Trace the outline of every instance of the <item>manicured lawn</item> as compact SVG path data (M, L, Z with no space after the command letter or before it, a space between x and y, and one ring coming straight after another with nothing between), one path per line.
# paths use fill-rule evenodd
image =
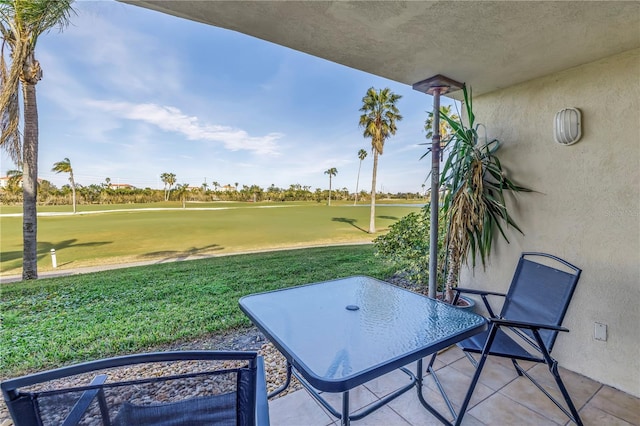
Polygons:
M375 236L368 234L369 210L368 206L336 205L330 207L316 203L205 203L189 205L182 210L177 203L166 203L161 205L146 205L146 207L174 207L169 210L141 210L142 205L110 206L80 206L79 210L101 210L131 208L130 211L117 210L104 213L40 216L38 220L38 268L40 272L52 270L50 250L55 248L59 270L102 264L116 264L154 260L166 260L183 259L189 256L209 256L219 254L326 244L371 242ZM20 275L22 263L22 217L5 216L0 218L0 275ZM381 205L376 210L378 231L383 233L394 221L419 208L414 205ZM40 214L61 209L39 208ZM2 214L8 214L9 207L2 207Z
M372 245L361 245L293 250L212 258L114 270L96 273L5 284L0 287L0 317L2 321L0 332L0 379L80 361L149 350L172 343L199 338L215 333L248 326L250 322L238 307L238 299L243 295L352 275L368 275L384 279L392 273L374 254Z

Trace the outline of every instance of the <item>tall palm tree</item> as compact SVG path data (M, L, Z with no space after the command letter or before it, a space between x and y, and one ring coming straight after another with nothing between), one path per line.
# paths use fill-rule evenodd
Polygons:
M443 159L444 149L448 143L452 136L452 128L446 120L439 120L439 128L441 151L440 149L441 159ZM433 129L434 117L433 111L428 112L428 117L425 123L426 138L430 141L433 137ZM459 115L451 113L451 105L446 106L441 106L439 114L448 116L453 120L460 121ZM429 148L423 157L427 156L431 151L431 144L429 143Z
M171 190L171 189L176 182L176 175L172 173L166 173L166 172L161 174L160 178L164 184L165 201L168 201Z
M73 170L69 158L64 158L63 160L58 162L54 163L52 170L57 173L69 173L70 177L69 178L70 184L71 182L72 195L73 213L76 214L76 187L73 174Z
M357 182L356 187L355 194L354 207L357 203L358 194L359 186L359 179L361 168L362 161L366 158L367 154L367 153L364 149L360 149L358 152L358 157L360 160L358 173L357 178Z
M337 175L338 171L335 167L332 167L324 172L324 174L328 174L329 176L329 195L328 204L330 207L331 203L331 199L332 183L332 177Z
M2 36L2 46L0 54L0 145L9 155L15 163L20 165L23 171L23 279L37 279L37 212L36 208L37 194L38 146L38 115L36 97L36 85L42 77L42 71L35 57L35 50L38 37L56 26L61 30L67 26L73 10L71 6L73 0L0 0L0 32ZM20 117L20 89L22 90L23 118L23 133L19 131ZM10 66L6 60L7 56L10 60ZM5 47L8 51L5 58Z
M377 91L371 86L362 100L363 105L359 110L364 113L360 116L359 126L364 128L363 137L371 138L373 157L373 165L370 220L369 233L376 233L375 220L375 195L378 155L382 155L385 142L387 138L396 133L397 129L396 122L402 120L402 118L396 105L401 96L393 93L389 88L382 89Z

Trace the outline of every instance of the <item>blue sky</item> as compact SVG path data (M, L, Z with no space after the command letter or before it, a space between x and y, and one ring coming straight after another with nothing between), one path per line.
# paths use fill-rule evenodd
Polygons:
M418 160L426 150L423 124L433 99L407 86L245 35L113 1L87 1L75 3L77 14L62 34L54 31L40 37L36 51L45 75L37 87L40 127L39 176L60 187L68 182L68 175L51 173L53 163L69 157L78 184L103 184L108 176L112 183L126 183L139 187L161 188L160 173L175 173L178 183L198 186L211 183L288 187L292 184L328 189L327 168L336 167L339 173L333 179L333 187L355 189L359 160L356 153L363 147L369 154L362 165L360 189L370 190L372 166L371 144L358 126L362 98L369 87L389 88L403 97L397 104L404 119L398 123L398 133L387 141L378 165L378 189L387 192L420 191L430 168L430 159ZM16 166L2 153L1 175Z

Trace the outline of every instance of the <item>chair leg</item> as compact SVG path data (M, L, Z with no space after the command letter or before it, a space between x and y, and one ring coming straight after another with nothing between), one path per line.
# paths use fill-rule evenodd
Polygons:
M452 403L449 398L437 375L433 365L437 356L437 352L432 355L430 362L427 367L427 370L433 379L452 417L454 418L456 417L456 413ZM421 367L422 360L419 360L419 364ZM422 394L420 391L419 395L422 399Z
M583 425L576 408L572 401L568 392L560 376L558 368L558 364L556 360L552 358L549 352L546 348L538 331L534 329L533 332L535 338L540 348L546 363L558 386L569 409L568 411L525 371L521 370L527 378L533 382L544 394L574 422L579 426Z
M549 368L558 386L573 417L572 419L577 425L582 426L582 422L575 406L560 376L558 368L558 363L554 359L553 365Z
M523 375L521 369L522 371L522 369L517 362L517 360L512 358L511 360L513 364L518 375L518 376L522 377Z
M485 344L480 358L477 362L476 370L458 415L455 420L455 426L459 426L460 425L465 414L478 381L483 368L499 327L494 324L491 327L487 340Z

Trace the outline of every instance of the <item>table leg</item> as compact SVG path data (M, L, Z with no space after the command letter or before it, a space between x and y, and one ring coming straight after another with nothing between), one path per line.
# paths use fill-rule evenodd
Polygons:
M422 359L417 361L417 391L419 400L424 407L434 416L445 425L453 425L451 423L426 401L424 397L422 392L423 380L423 363Z
M341 424L345 425L349 425L351 421L356 421L361 419L387 404L396 398L408 391L416 385L416 377L411 371L404 367L399 369L406 374L410 379L408 384L387 395L376 402L356 412L349 414L349 392L347 391L342 393L343 404L340 412L332 406L294 369L292 373L304 387L308 390L310 395L317 401L333 416L341 420Z
M287 366L286 379L284 384L267 395L268 398L271 398L279 394L285 390L289 385L291 381L292 370L292 366L288 360L287 362Z
M341 425L343 426L348 426L350 425L350 421L349 396L349 391L346 391L342 393L342 402Z

